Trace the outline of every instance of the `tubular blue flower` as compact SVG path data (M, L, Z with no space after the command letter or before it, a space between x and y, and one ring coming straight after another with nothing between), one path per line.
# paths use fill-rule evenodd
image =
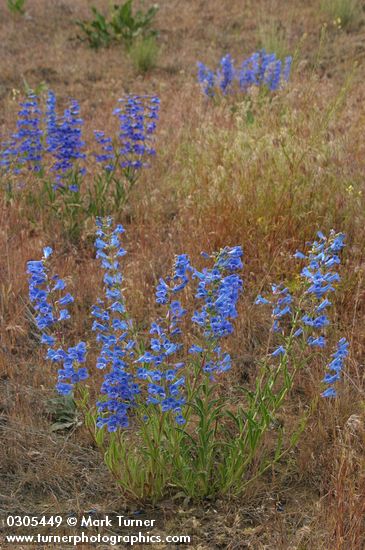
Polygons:
M316 307L316 311L319 312L323 311L326 308L332 305L332 303L326 298Z
M299 251L296 251L296 252L293 256L298 259L306 259L307 257L306 255Z
M155 414L156 406L162 414L172 415L180 426L186 422L186 393L194 395L196 385L191 378L191 366L198 380L200 376L210 380L231 368L231 355L224 350L224 338L234 331L233 321L237 316L237 302L244 286L239 273L243 266L241 247L226 247L211 256L204 253L204 258L213 258L213 266L199 271L192 267L188 256L184 254L177 255L170 276L160 279L157 287L156 302L165 308L160 317L151 324L148 345L137 346L132 323L128 316L122 288L123 278L120 268L120 259L127 254L120 241L125 229L119 224L113 230L111 218L98 219L95 242L96 256L103 270L104 297L93 306L91 312L94 319L92 327L101 350L95 366L105 372L101 388L101 397L97 404L99 414L97 424L99 428L105 427L111 432L129 427L132 409L141 408L139 419L148 420L150 414ZM325 332L330 319L322 312L332 305L325 295L334 289L339 277L337 270L340 260L338 254L345 244L343 235L332 232L328 238L320 232L307 255L296 253L296 257L304 262L299 296L282 285L272 285L272 299L268 300L259 295L256 299L255 304L271 304L273 325L280 333L285 345L277 345L270 355L279 358L280 364L268 381L275 382L283 364L289 370L295 362L290 350L308 345L304 353L310 358L312 354L308 348L324 347L326 339ZM83 340L66 349L60 341L59 332L53 330L57 323L70 317L68 309L59 309L74 302L71 293L65 291L66 283L56 275L50 278L48 263L53 253L52 247L44 247L42 260L28 261L29 296L36 313L35 321L41 333L41 343L47 346L47 360L59 364L57 389L63 396L72 393L74 386L89 377L86 366L87 346ZM340 379L349 344L343 337L331 357L322 382L327 386L322 393L322 397L333 397L338 394L334 386ZM182 335L187 312L183 304L190 282L196 282L195 298L198 305L191 318L200 337L197 343L184 347ZM183 351L193 356L184 363Z
M270 304L271 302L265 298L260 295L258 295L254 303L256 304L254 305L266 304Z
M329 398L335 397L337 396L337 392L334 387L330 387L321 393L322 397Z
M53 251L54 250L50 247L45 247L43 250L43 255L46 260L52 255Z
M0 173L2 172L7 173L10 169L12 162L12 158L15 145L15 142L8 139L3 140L5 141L1 141L0 148Z
M30 300L33 304L35 311L39 313L35 319L38 329L43 331L45 328L52 327L56 320L52 305L47 301L50 290L48 283L48 277L47 270L44 259L39 261L28 261L27 266L27 273L30 275L29 280L29 296Z
M271 355L275 357L276 356L280 355L284 355L286 352L285 348L283 346L279 346L276 350L273 351Z
M45 333L42 333L41 339L41 343L44 344L48 344L46 345L53 346L55 343L55 338L52 336Z
M59 316L58 320L61 321L66 320L71 318L71 317L67 309L63 309L59 311Z
M65 296L58 300L59 305L63 306L69 304L73 302L74 300L73 296L69 293L68 292Z
M204 352L204 348L200 346L193 344L189 349L189 353L193 354L197 353L201 353Z
M308 345L312 347L321 347L319 348L325 347L326 343L326 341L325 337L321 336L320 336L316 338L312 336L309 336L307 340Z
M332 375L328 373L327 373L323 379L322 382L328 384L332 384L337 381L340 380L340 376L339 373L333 374Z

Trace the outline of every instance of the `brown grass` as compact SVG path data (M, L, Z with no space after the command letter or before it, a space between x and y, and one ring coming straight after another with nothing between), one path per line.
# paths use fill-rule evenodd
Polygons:
M69 96L79 99L88 135L95 129L112 129L112 111L119 96L126 92L155 92L161 96L162 108L155 164L142 177L125 214L117 218L126 225L126 276L131 314L145 327L154 314L153 285L169 268L175 253L188 252L198 263L200 250L212 251L223 245L242 244L246 254L245 291L232 349L237 363L228 381L255 380L256 360L265 345L267 321L251 304L258 289L285 276L296 277L291 253L321 229L326 231L333 227L348 234L340 287L337 293L331 339L344 334L351 340L351 355L338 402L320 402L297 449L285 461L252 487L244 501L228 499L198 507L186 501L166 502L151 514L158 514L161 531L191 533L194 548L256 548L360 550L365 547L364 364L365 261L364 188L364 32L361 24L348 31L337 28L318 11L318 2L291 1L289 14L286 2L223 0L161 0L156 25L160 32L161 53L157 68L142 77L135 74L132 64L119 45L95 53L77 40L73 20L89 16L87 0L30 0L26 17L11 17L4 6L0 6L0 134L13 127L17 110L15 98L24 91L24 79L32 88L44 81L64 103ZM59 275L70 277L70 286L78 302L69 336L72 341L89 332L88 310L100 289L100 274L93 258L92 242L93 224L86 224L79 245L68 242L57 222L47 225L41 215L30 223L19 199L8 204L0 202L0 308L1 326L0 383L0 429L5 443L0 448L0 508L7 512L83 511L94 507L101 510L120 510L124 505L86 431L81 426L66 433L51 433L47 400L53 395L54 373L39 349L30 318L25 271L26 260L38 258L43 245L53 246ZM200 95L194 80L196 59L213 65L224 52L230 51L236 59L252 52L260 43L259 23L276 19L289 26L288 45L294 50L304 36L292 85L270 103L259 104L253 97L255 125L246 127L242 105L234 116L225 103L212 109ZM309 372L303 372L282 415L290 427L299 408L316 396L324 367L321 361ZM329 31L318 54L321 25L327 21ZM358 64L351 83L341 92L355 60ZM100 9L108 2L94 1Z

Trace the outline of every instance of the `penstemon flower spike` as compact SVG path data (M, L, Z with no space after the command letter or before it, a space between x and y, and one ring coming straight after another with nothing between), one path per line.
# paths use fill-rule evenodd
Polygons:
M158 119L160 101L157 96L144 96L128 95L118 100L121 106L114 110L114 114L118 116L120 125L119 138L119 147L117 155L120 167L124 172L127 178L133 183L138 176L139 171L144 167L150 165L148 161L150 157L155 155L155 150L152 146L153 135L156 129L156 122Z
M109 431L115 431L119 428L125 428L129 426L128 411L136 405L136 396L140 392L138 384L130 367L134 359L136 342L133 337L132 322L127 316L125 304L121 287L123 278L120 272L119 258L123 257L126 253L120 242L120 237L124 232L124 228L120 224L113 230L111 229L112 221L110 217L103 219L97 219L97 237L95 242L96 254L105 273L103 278L104 284L105 299L99 301L92 309L92 314L95 319L92 328L96 333L96 339L101 348L96 367L106 371L100 393L106 397L99 400L97 404L99 416L97 424L99 428L106 426Z
M236 305L243 286L242 279L235 273L243 268L242 258L243 254L241 247L226 247L214 256L214 265L212 269L205 269L201 272L194 270L193 276L199 280L196 298L204 301L204 305L199 310L195 311L192 317L192 322L200 327L205 341L205 345L192 345L189 353L202 353L206 358L203 370L212 376L229 370L231 366L231 358L229 354L222 351L219 340L233 334L233 327L232 320L237 317Z
M219 66L216 71L213 71L200 62L198 62L198 80L205 95L209 97L213 97L218 93L225 95L229 93L242 92L246 92L253 86L265 88L272 92L281 88L289 81L292 63L292 56L285 57L284 62L276 57L274 53L269 54L265 50L261 50L253 54L242 62L240 68L236 68L234 61L229 53L221 59Z
M181 324L187 312L176 296L185 289L189 282L189 276L193 270L187 255L183 254L176 257L172 275L165 280L161 278L156 288L156 301L159 305L164 307L165 315L151 324L150 333L150 349L137 359L136 363L143 365L136 371L139 378L148 382L147 390L148 394L146 404L158 405L164 414L170 411L174 414L176 422L181 425L186 423L182 408L186 401L183 392L185 388L185 377L179 373L185 367L185 362L174 357L181 351L183 345L177 339L182 333Z
M23 174L24 168L33 172L40 172L42 169L42 156L43 152L41 122L41 113L37 96L33 93L29 93L25 101L21 102L18 114L17 127L16 133L12 134L10 141L2 144L2 148L0 166L7 172L12 169L14 174Z
M85 342L80 342L75 346L64 349L60 327L61 323L71 317L66 306L73 303L74 299L71 294L67 293L60 298L59 294L66 288L66 283L56 275L50 278L49 260L53 252L52 248L46 246L42 260L27 262L27 272L29 276L29 297L37 314L35 321L37 327L41 332L40 342L48 347L46 357L52 362L61 363L63 367L58 370L58 381L56 388L60 394L66 395L71 393L75 384L87 378L89 373L86 368L81 366L86 360L87 347Z
M307 254L297 250L293 257L305 263L301 273L302 284L300 297L295 297L290 294L288 289L277 285L272 285L273 298L270 300L258 295L255 302L256 305L271 304L272 308L272 330L278 333L284 337L286 345L280 345L270 354L274 357L286 356L288 352L287 346L291 346L293 338L303 337L306 345L310 348L325 348L326 340L325 329L331 324L326 311L333 305L327 296L335 291L335 284L341 280L336 268L340 263L339 253L345 245L343 234L331 231L328 238L322 232L317 233L318 240L308 244L309 250ZM348 351L348 343L343 337L339 343L337 352L333 355L334 359L329 365L338 365L338 371L335 375L327 374L322 382L331 385L340 379L339 374L343 367L343 363ZM323 397L333 397L337 395L335 389L331 386L321 393Z

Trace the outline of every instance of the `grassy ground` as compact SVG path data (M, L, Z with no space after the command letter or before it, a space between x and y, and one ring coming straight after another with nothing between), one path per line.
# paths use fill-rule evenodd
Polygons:
M319 231L334 228L347 234L340 289L335 304L336 321L331 330L334 337L345 334L351 343L351 354L340 398L334 402L320 402L296 451L253 486L243 500L227 499L197 505L183 498L164 502L157 509L144 511L158 520L159 532L190 534L193 549L362 549L365 545L364 364L365 342L365 295L364 291L365 199L364 89L365 61L363 14L344 27L333 14L320 10L319 0L280 2L241 0L162 0L156 21L161 49L156 68L140 76L120 45L94 52L76 38L75 19L87 18L91 3L86 0L31 0L25 17L11 16L2 4L0 12L0 134L14 127L18 99L27 86L52 88L63 103L70 97L79 99L87 136L95 129L113 128L112 111L122 93L156 93L162 98L156 161L139 182L127 210L117 218L126 226L128 255L126 261L131 313L142 323L153 317L153 285L168 269L175 253L187 252L196 260L201 250L215 250L221 246L242 244L246 253L245 294L241 304L234 345L235 367L227 378L232 385L237 380L254 381L257 359L265 345L268 327L262 313L251 306L257 289L283 277L296 277L291 254ZM53 397L54 376L32 334L25 271L26 260L38 258L42 246L50 245L56 250L59 275L72 275L72 290L81 305L76 311L75 338L85 332L84 321L100 277L95 265L91 243L93 224L85 226L80 243L69 242L59 224L46 225L42 212L29 216L29 207L16 200L9 204L0 200L0 301L1 331L0 379L0 427L4 442L0 450L0 510L9 512L128 511L85 430L79 425L66 432L49 432L55 414L49 411L49 399ZM195 64L198 59L212 66L228 51L238 59L250 54L259 46L298 53L290 86L269 102L253 98L254 123L248 126L243 104L234 111L224 103L213 108L205 102L195 81ZM302 374L281 415L288 427L295 419L299 403L304 406L318 393L324 365L320 361L314 370ZM108 2L100 0L93 3L101 8Z

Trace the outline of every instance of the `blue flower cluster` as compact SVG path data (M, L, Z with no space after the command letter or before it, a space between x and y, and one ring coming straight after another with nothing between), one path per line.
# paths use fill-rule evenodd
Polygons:
M202 354L204 361L203 371L211 373L221 373L228 370L231 366L231 358L229 354L223 352L221 347L218 343L220 339L232 334L234 330L232 320L237 317L236 304L243 287L242 279L235 273L243 268L242 256L243 252L241 246L226 247L214 256L214 264L212 269L204 268L201 272L195 269L192 276L199 280L196 294L196 298L204 302L201 308L195 311L191 319L201 330L205 340L205 345L192 345L189 352Z
M209 97L213 97L218 93L225 95L235 91L246 92L253 86L264 87L272 91L279 90L289 79L291 70L292 60L291 56L286 57L284 61L277 58L276 54L272 53L267 53L264 49L256 52L242 62L240 66L236 68L235 63L230 54L228 54L222 58L218 67L215 71L211 70L202 63L198 61L198 82L201 84L203 92Z
M119 224L113 230L111 218L98 219L95 244L97 257L104 272L104 299L99 299L92 309L93 322L92 329L96 334L96 340L100 350L95 367L105 372L101 388L101 397L97 404L99 414L97 425L112 431L129 426L131 409L142 406L147 420L150 406L158 406L163 413L172 413L178 424L185 424L183 409L185 404L186 378L190 361L186 362L182 342L183 326L187 313L179 296L193 279L198 281L196 298L204 302L203 306L193 314L191 319L200 329L202 338L188 350L190 354L203 354L199 361L202 370L212 375L223 372L230 368L231 360L230 355L222 351L219 341L233 332L232 320L237 316L236 304L242 289L242 281L236 272L243 268L241 247L226 247L213 256L214 262L213 268L199 271L192 267L188 256L184 254L176 256L171 276L160 279L156 289L156 301L164 310L163 314L151 324L149 346L137 344L133 324L127 313L122 290L123 279L119 261L126 253L119 240L125 229ZM87 346L83 341L64 351L59 330L53 330L58 323L71 318L67 306L74 301L70 293L63 294L67 284L57 276L49 277L48 259L52 254L52 248L44 248L44 257L39 261L28 261L30 299L37 313L35 320L38 328L42 331L41 342L48 346L47 359L63 365L58 372L57 390L62 394L69 394L75 385L88 377L88 371L82 364L86 362Z
M305 260L306 264L301 273L305 286L305 294L308 299L307 304L307 312L301 317L302 327L308 327L314 331L322 331L330 322L326 314L326 309L332 305L327 296L336 290L332 283L340 282L340 275L334 270L340 263L340 258L338 254L344 246L344 240L345 236L332 231L327 239L323 233L318 232L318 241L313 242L309 254L305 255L299 251L295 252L295 257L300 259ZM308 337L307 342L310 346L324 347L326 343L325 336L312 335Z
M308 244L310 248L308 255L298 250L293 257L306 262L300 274L303 282L303 291L293 308L294 298L286 287L278 285L272 285L273 298L269 300L259 295L256 299L255 304L272 304L273 331L284 333L285 329L284 322L290 327L292 337L296 338L303 335L308 346L322 348L326 347L326 337L324 333L325 328L331 323L325 311L332 305L327 295L335 291L334 283L340 282L340 276L335 269L340 263L340 258L338 254L344 246L344 235L331 232L328 238L321 232L317 233L318 240ZM273 356L285 355L288 351L281 345L272 352ZM341 354L347 347L346 341L341 339ZM332 389L322 394L326 397L331 394Z
M176 257L172 275L165 280L161 278L156 289L156 302L161 305L166 306L166 313L162 318L151 324L150 335L151 333L150 349L138 358L137 363L142 365L137 372L138 378L149 381L147 389L148 393L147 404L159 405L163 412L172 411L178 424L185 424L185 419L182 413L182 406L186 403L182 392L185 388L185 377L180 375L181 370L186 364L174 357L182 350L182 344L176 340L182 334L181 323L187 313L177 296L187 286L192 269L189 258L185 253Z
M61 346L59 331L56 331L57 339L52 331L58 323L71 318L67 306L75 300L69 292L59 297L66 287L65 281L56 276L49 278L48 260L53 251L50 247L45 247L42 260L36 261L28 261L27 266L27 272L29 276L29 297L37 314L35 318L36 325L41 332L41 343L48 346L47 353L47 358L53 362L63 364L58 371L58 382L56 386L59 393L65 395L71 393L74 385L88 377L88 370L82 366L86 360L86 342L80 342L75 346L64 350Z
M101 393L106 397L97 403L99 414L98 427L107 426L108 431L115 431L120 427L124 428L129 426L128 412L130 408L136 405L136 397L140 390L129 364L134 360L136 343L133 337L133 326L127 315L121 287L123 280L120 270L119 258L123 257L126 253L120 242L120 235L124 232L124 228L119 224L113 231L111 228L112 222L111 218L97 219L96 257L100 260L102 269L105 271L103 280L104 282L105 298L92 307L92 314L95 320L92 327L96 334L96 339L101 347L101 351L97 361L97 369L107 369L101 389Z
M0 164L6 172L12 171L15 175L21 173L23 167L34 172L41 172L44 164L44 156L49 153L54 159L53 165L51 169L55 174L55 189L64 186L64 179L73 171L76 160L85 159L84 145L81 128L83 124L78 103L73 99L70 105L59 118L56 112L56 98L53 92L49 91L47 96L45 116L39 106L39 101L35 94L30 93L25 102L20 103L21 108L18 114L17 127L17 132L12 135L11 141L2 144L2 149L0 155ZM75 183L69 186L70 191L77 191L79 186ZM78 174L83 174L85 169L81 169Z
M31 171L37 172L41 171L42 165L42 146L41 111L39 107L37 97L33 94L29 94L26 101L20 103L20 109L18 113L17 128L17 132L12 135L10 141L2 144L0 163L0 167L7 171L13 166L13 173L17 174L21 173L23 167Z
M332 358L331 362L326 366L330 372L326 373L322 381L325 384L329 386L322 393L323 397L337 397L337 392L333 385L336 381L340 380L340 374L343 368L345 359L348 356L349 352L348 348L349 344L345 338L341 338L338 343L336 352L332 354Z
M255 301L255 305L264 304L272 304L272 320L273 318L272 329L275 332L280 332L282 326L282 322L289 318L291 318L293 297L290 293L288 288L281 285L271 284L272 299L270 300L264 298L259 294ZM301 332L300 330L295 336L300 336Z
M159 97L146 95L144 96L128 95L118 100L122 106L114 110L114 114L118 116L120 124L119 141L120 139L120 147L117 154L121 168L129 170L130 177L134 178L137 171L141 168L148 165L148 157L155 155L155 151L151 146L152 137L156 129L156 122L158 118L160 103Z
M54 174L54 190L66 188L73 193L79 191L79 183L86 170L81 163L86 158L85 145L82 136L83 122L78 101L72 100L61 116L57 114L56 95L50 90L47 96L44 114L39 106L39 100L33 93L29 94L25 102L20 103L16 133L12 134L11 139L2 143L0 149L0 170L17 174L21 173L23 167L34 172L42 172L49 157L48 165ZM148 158L156 154L151 144L156 128L160 104L159 98L155 96L142 96L128 95L119 100L121 106L113 112L119 117L119 131L116 143L102 131L94 131L98 151L93 153L93 156L106 172L112 172L118 167L122 169L125 176L134 181L139 170L149 165Z
M76 178L76 181L70 184L68 188L73 192L77 192L79 189L77 182L77 177L85 173L85 168L76 169L76 173L74 173L78 160L85 159L86 155L83 151L85 144L82 140L82 127L84 122L80 115L80 108L76 100L71 100L70 106L66 109L61 117L58 117L56 110L56 98L53 92L49 91L47 100L46 123L47 127L46 138L47 147L46 152L50 153L55 160L51 169L56 175L56 182L53 189L63 188L65 185L65 181L70 179L70 175Z
M94 131L94 135L96 143L99 147L99 152L94 154L96 160L103 168L106 172L110 172L114 171L115 167L115 154L114 149L113 142L111 137L106 136L105 132L101 131Z

